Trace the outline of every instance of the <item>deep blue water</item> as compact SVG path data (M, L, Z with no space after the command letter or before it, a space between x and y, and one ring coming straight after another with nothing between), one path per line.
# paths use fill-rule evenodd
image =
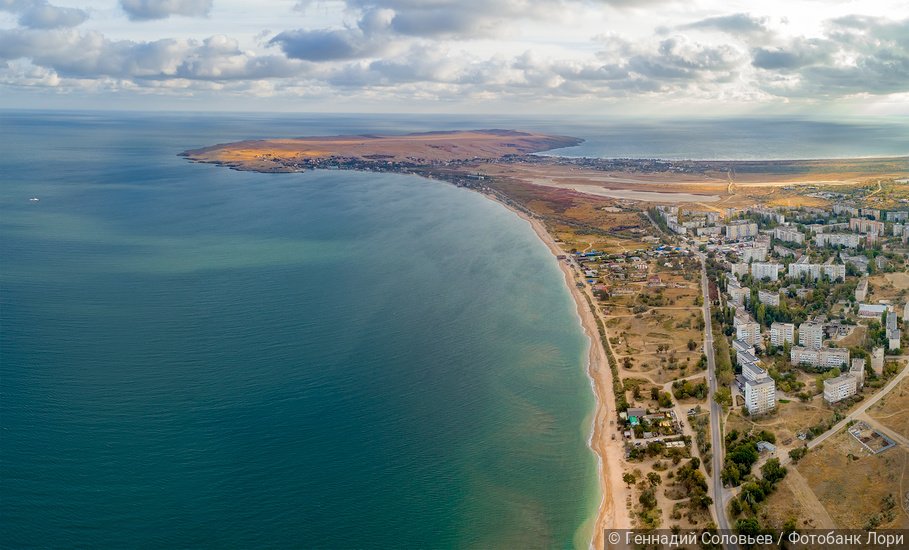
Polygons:
M586 343L555 261L524 222L479 194L415 177L335 172L277 175L241 173L176 157L182 149L248 136L291 131L273 120L4 113L2 120L0 214L0 544L4 547L357 547L570 546L587 535L582 526L597 506L596 462L587 445L592 396L584 371ZM305 130L322 133L376 130L333 120L314 128L310 120Z

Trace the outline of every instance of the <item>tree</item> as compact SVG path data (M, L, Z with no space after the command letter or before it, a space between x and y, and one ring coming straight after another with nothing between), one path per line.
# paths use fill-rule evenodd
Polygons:
M661 484L662 480L660 475L656 472L650 472L647 474L647 478L650 483L654 487Z
M623 474L623 480L629 487L635 483L636 481L636 476L631 473L627 472Z
M653 489L647 489L642 492L639 498L639 502L644 508L648 510L656 507L657 501Z
M697 343L693 339L689 339L687 346L689 350L690 351L694 351L697 347Z
M787 472L786 468L781 465L779 459L775 458L771 458L761 467L762 477L772 484L774 484L781 480L786 476Z
M656 387L651 387L650 392L650 396L651 400L657 401L659 398L659 389Z

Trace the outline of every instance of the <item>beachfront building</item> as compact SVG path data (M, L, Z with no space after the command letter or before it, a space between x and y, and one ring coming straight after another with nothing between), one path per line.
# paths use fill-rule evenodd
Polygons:
M816 246L822 247L827 246L842 246L848 248L857 248L861 243L863 236L851 233L820 233L815 235L814 239Z
M758 235L758 224L744 220L740 220L738 221L734 221L726 226L726 238L732 240L739 240L754 237Z
M817 280L824 276L828 277L831 281L841 280L845 280L846 271L845 264L833 264L832 258L823 264L811 263L808 255L804 255L795 262L788 265L788 277L797 279L805 275L812 280Z
M868 278L867 276L863 276L860 280L856 287L854 295L857 302L861 302L866 299L869 285Z
M776 307L779 307L780 303L780 296L778 291L774 291L758 290L758 299L759 303Z
M829 348L813 349L801 346L792 347L790 354L790 360L793 365L807 366L824 369L839 368L845 367L849 362L849 350L844 348Z
M770 331L770 336L771 344L778 347L783 346L786 342L793 344L795 340L795 326L791 323L774 322L771 326Z
M819 349L823 346L824 336L824 324L818 321L814 320L805 322L800 324L798 330L798 345L811 349Z
M823 396L824 400L831 404L835 403L852 396L856 394L857 388L857 382L856 378L849 374L845 374L834 378L824 380L823 387Z
M779 270L782 268L782 264L772 263L755 262L751 264L751 273L754 278L758 280L768 279L772 281L777 281L778 279Z
M745 400L745 404L749 414L753 415L764 414L775 409L776 405L775 394L775 382L771 377L766 377L759 380L746 380L744 386Z
M777 239L786 242L800 244L804 244L805 238L804 234L803 234L795 228L791 227L778 227L774 229L773 236Z

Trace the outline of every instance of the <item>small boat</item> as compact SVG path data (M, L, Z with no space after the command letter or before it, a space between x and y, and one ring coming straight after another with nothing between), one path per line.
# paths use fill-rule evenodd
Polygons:
M40 199L36 197L29 198L30 202L38 202Z

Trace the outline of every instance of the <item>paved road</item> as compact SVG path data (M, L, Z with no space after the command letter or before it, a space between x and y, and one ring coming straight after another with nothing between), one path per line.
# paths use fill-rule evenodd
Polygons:
M722 530L730 530L726 509L727 496L721 478L721 473L723 465L724 443L720 422L722 414L722 407L715 401L714 397L717 387L714 347L711 319L709 288L706 270L706 260L703 255L699 255L701 262L701 281L703 297L703 313L705 325L704 331L705 335L704 350L707 359L709 386L710 420L712 451L712 482L715 514L718 528ZM726 548L735 548L733 545Z

